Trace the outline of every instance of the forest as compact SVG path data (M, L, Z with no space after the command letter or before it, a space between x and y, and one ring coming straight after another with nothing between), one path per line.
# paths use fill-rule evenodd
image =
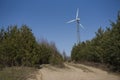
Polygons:
M9 26L5 29L3 26L0 30L0 67L1 69L5 67L18 66L22 66L35 67L39 67L39 65L44 64L49 64L47 63L54 65L61 66L63 63L63 59L61 55L57 49L57 48L54 42L49 42L46 40L42 39L37 41L35 37L32 32L32 31L27 25L23 25L20 27L19 27L16 25L11 25L13 26Z
M111 26L106 28L105 30L100 27L96 33L95 31L96 36L93 39L82 42L78 44L75 44L72 49L71 55L71 59L77 62L92 62L97 63L104 64L109 68L114 71L120 71L120 13L119 11L116 22L111 22Z

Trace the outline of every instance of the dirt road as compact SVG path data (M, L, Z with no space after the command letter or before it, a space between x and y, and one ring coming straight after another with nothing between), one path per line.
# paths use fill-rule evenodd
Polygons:
M36 75L36 79L39 80L120 80L120 76L112 74L113 73L109 73L100 69L95 68L86 66L81 64L74 64L68 63L70 64L65 64L66 68L62 69L53 67L49 65L44 66L42 69L40 69Z

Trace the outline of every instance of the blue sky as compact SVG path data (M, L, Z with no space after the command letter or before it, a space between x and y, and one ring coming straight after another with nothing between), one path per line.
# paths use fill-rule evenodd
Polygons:
M76 9L79 8L79 12L80 22L85 28L86 29L80 29L80 37L81 41L84 41L92 39L95 35L95 33L98 29L100 26L104 29L108 26L109 28L110 24L109 20L116 21L117 17L118 10L120 10L120 0L0 0L0 27L5 26L3 27L7 27L9 25L13 25L18 24L16 25L20 26L23 24L27 24L32 30L32 31L37 39L45 38L46 39L49 41L53 41L55 42L57 47L60 52L66 51L67 55L70 55L71 50L73 46L77 41L76 34L76 23L72 23L68 24L66 22L70 20L75 18L76 13Z

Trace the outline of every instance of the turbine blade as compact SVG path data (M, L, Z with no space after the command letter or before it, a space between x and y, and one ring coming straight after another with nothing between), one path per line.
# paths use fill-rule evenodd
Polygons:
M76 20L78 18L79 8L77 8L76 16Z
M81 28L85 29L84 28L82 24L79 24Z
M66 23L70 23L76 21L75 19L71 20Z

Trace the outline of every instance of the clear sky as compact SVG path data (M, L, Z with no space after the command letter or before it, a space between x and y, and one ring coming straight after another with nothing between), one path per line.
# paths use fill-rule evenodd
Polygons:
M120 0L0 0L0 27L2 27L2 26L6 27L9 25L13 25L18 24L16 25L20 26L23 24L25 24L29 26L37 39L45 38L46 39L49 41L53 41L55 42L57 47L60 52L63 52L64 49L68 56L69 55L73 46L77 41L76 34L76 23L72 23L68 24L66 22L70 20L75 18L77 8L79 8L79 12L80 22L85 28L86 29L80 29L80 37L81 41L84 41L92 39L95 35L95 33L98 29L100 26L104 29L106 28L104 27L110 26L110 24L109 20L116 21L117 17L118 10L120 10Z

